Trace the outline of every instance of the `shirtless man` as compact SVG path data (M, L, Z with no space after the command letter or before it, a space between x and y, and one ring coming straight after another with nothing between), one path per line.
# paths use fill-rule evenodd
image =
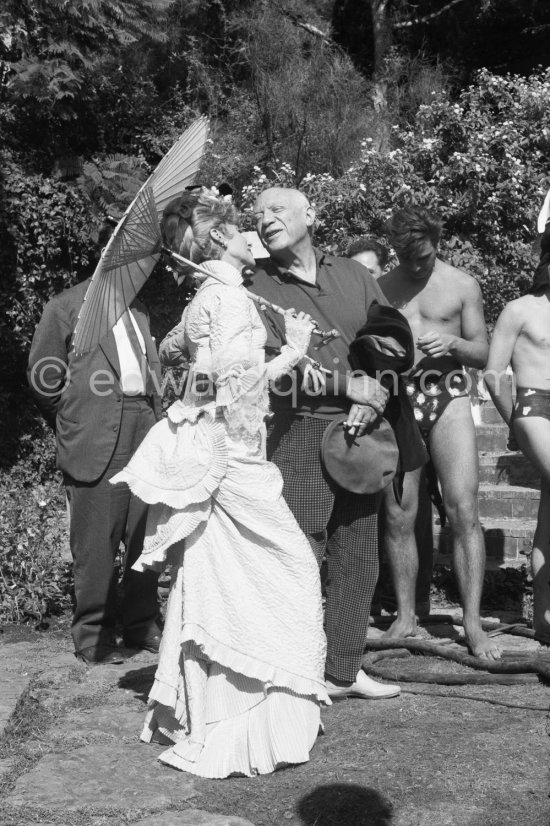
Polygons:
M543 231L541 242L541 261L535 275L533 286L529 294L512 301L503 310L497 322L491 344L485 380L487 387L502 418L510 426L522 452L541 473L541 492L537 524L531 557L533 582L534 614L533 623L537 640L550 645L550 219L550 191L539 219L539 231ZM516 400L512 396L512 384L506 377L506 369L511 362L516 384Z
M488 345L480 289L474 279L437 258L442 222L422 207L409 206L394 214L386 227L400 264L377 281L390 303L404 314L412 329L416 347L415 365L406 379L407 390L441 485L443 499L453 538L454 564L462 602L465 637L472 654L492 659L501 657L499 646L482 631L479 612L485 564L485 550L477 510L478 462L475 432L463 365L484 368L487 359ZM390 487L385 492L386 531L386 550L393 576L398 608L397 617L387 633L388 637L406 637L416 634L415 594L418 560L414 529L421 472L406 473L402 502L399 506Z

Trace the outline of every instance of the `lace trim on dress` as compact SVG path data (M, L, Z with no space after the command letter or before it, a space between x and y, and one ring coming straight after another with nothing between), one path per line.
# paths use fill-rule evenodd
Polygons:
M204 744L196 742L191 736L176 740L175 744L160 754L159 759L162 763L199 776L214 778L221 778L229 776L253 776L269 773L284 766L306 762L319 730L320 724L319 707L306 698L297 697L284 689L271 689L262 701L243 714L206 726ZM173 734L162 740L173 739ZM246 681L242 687L246 692Z
M163 504L175 509L182 509L207 500L217 488L226 471L228 454L225 430L222 423L203 411L204 415L196 416L194 420L185 420L176 425L168 419L163 419L153 426L126 467L110 481L114 484L126 482L134 494L148 504Z
M257 680L266 686L266 691L272 687L286 688L296 695L313 698L330 706L331 702L326 690L325 682L321 680L313 680L249 656L246 652L237 650L222 643L215 639L202 627L193 623L185 623L181 635L182 646L189 656L199 659L205 659L237 673L246 675L246 677Z
M133 566L134 570L143 571L149 569L162 571L167 563L178 553L178 543L193 534L201 524L207 521L211 512L212 504L210 496L207 500L189 506L183 510L175 509L159 503L151 505L148 510L143 550L139 558Z
M216 383L217 391L216 402L217 406L222 408L222 413L227 424L230 437L237 440L241 439L250 444L256 444L260 440L265 420L269 413L269 398L265 367L243 365L238 368L231 368L225 374L221 375Z

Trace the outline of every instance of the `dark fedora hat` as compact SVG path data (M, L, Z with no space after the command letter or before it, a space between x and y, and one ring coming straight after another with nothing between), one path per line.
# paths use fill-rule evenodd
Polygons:
M397 471L399 456L399 452L393 430L385 418L380 418L367 428L366 432L360 436L351 436L343 426L348 417L343 414L329 424L324 433L321 448L322 461L329 476L342 488L357 494L375 494L391 483Z

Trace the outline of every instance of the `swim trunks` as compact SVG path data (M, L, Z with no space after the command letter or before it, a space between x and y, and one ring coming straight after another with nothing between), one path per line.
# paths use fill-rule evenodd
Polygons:
M524 418L541 417L550 420L550 390L541 389L539 388L517 387L515 401L512 416L513 421Z
M403 377L406 387L406 391L413 408L415 419L426 442L434 425L439 419L450 402L457 398L469 395L467 378L462 371L454 370L444 373L431 369L417 375Z

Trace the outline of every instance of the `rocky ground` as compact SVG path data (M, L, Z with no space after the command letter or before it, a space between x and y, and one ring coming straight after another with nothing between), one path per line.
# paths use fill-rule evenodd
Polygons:
M549 688L533 678L528 684L512 686L447 686L407 683L400 698L384 701L346 700L324 710L325 733L315 746L309 763L264 777L216 781L194 778L161 765L155 759L162 747L142 744L138 738L157 657L143 652L128 659L124 665L88 668L74 660L66 627L56 631L29 633L24 640L18 632L6 628L0 643L3 668L0 680L0 793L2 826L283 826L479 826L535 826L549 823ZM503 636L504 648L524 651L537 650L537 644L517 637Z

